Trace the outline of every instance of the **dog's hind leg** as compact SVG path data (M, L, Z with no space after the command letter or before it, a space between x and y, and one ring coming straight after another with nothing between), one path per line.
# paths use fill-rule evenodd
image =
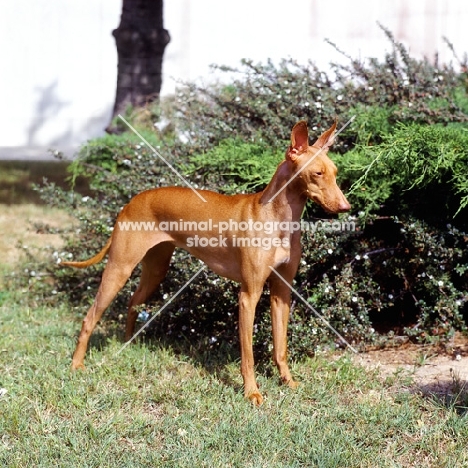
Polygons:
M90 337L96 325L101 318L103 313L107 308L128 279L135 267L141 260L149 249L154 241L151 237L147 237L142 233L138 237L132 234L126 233L114 234L111 247L110 248L108 261L103 273L101 282L94 302L88 311L84 319L72 361L72 369L84 368L84 360Z
M72 369L77 369L84 368L84 359L90 337L96 325L100 319L103 313L123 286L133 271L134 266L123 266L109 261L104 271L99 289L93 304L89 309L83 322L78 341L72 360Z
M166 275L169 268L170 262L175 246L168 242L162 242L149 250L146 254L142 261L142 272L139 285L130 300L127 318L125 338L126 341L130 340L134 334L135 324L137 317L135 306L143 303L155 292Z

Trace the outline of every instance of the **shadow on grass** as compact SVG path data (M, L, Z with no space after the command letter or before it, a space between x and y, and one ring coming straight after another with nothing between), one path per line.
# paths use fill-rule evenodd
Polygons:
M463 416L468 414L468 381L461 378L457 373L452 370L451 373L451 380L442 380L432 383L418 386L418 390L423 396L431 401L435 404L450 410L454 410L458 415Z
M240 377L240 347L238 338L237 317L232 320L229 328L223 333L218 331L215 341L210 334L203 336L198 333L194 336L189 336L190 330L185 330L189 334L183 333L179 327L176 334L169 334L162 329L162 325L154 322L147 327L129 346L133 346L138 343L144 343L151 352L161 349L171 350L176 356L180 356L184 360L189 359L192 364L202 367L206 372L214 376L224 384L233 388L238 392L241 388L238 380L234 380L230 371L229 366L234 363L239 366L239 379ZM102 352L108 345L110 338L115 338L124 345L125 343L124 334L125 326L123 322L108 316L104 321L103 326L98 326L91 335L89 348ZM270 378L276 378L277 374L271 359L271 355L262 347L254 350L257 374ZM208 327L209 316L199 322L202 329L204 325ZM137 321L136 329L137 331L145 324Z

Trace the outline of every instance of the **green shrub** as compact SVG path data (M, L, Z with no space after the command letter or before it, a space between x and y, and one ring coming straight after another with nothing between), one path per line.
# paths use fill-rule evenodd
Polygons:
M379 333L402 334L422 339L432 336L448 336L456 329L463 329L465 325L463 316L466 305L468 282L467 268L468 260L466 235L450 225L444 230L434 229L415 218L375 218L357 232L337 235L314 235L314 239L304 239L304 258L297 281L303 278L304 295L313 298L313 303L321 305L324 317L343 334L357 343L381 339L373 330ZM297 325L301 327L310 322L315 329L332 336L329 331L324 329L319 320L307 313L308 321L302 316Z
M458 222L463 225L466 221L468 198L468 182L467 178L468 156L468 127L453 124L449 126L438 125L396 124L392 133L382 134L380 144L374 145L360 144L341 157L341 178L353 183L348 194L352 202L358 209L366 212L398 214L401 210L429 220L436 223Z
M153 125L140 121L145 112L136 113L141 135L196 187L231 193L259 190L269 181L287 146L291 128L299 119L308 119L313 139L338 115L341 124L354 115L354 123L340 135L331 155L340 169L339 178L354 207L350 219L357 227L356 231L303 233L303 259L293 286L352 344L383 341L399 333L419 340L450 336L455 329L464 329L468 314L467 241L466 125L467 115L466 77L451 68L412 59L387 31L394 48L381 62L372 59L366 63L351 60L348 66L333 65L331 77L312 64L302 65L287 59L278 66L245 61L229 84L201 87L191 83L165 104L164 110L147 113L152 118L161 111L171 122L166 133L149 132ZM81 150L79 160L72 165L73 175L87 174L95 191L94 197L83 197L48 184L40 189L46 201L66 208L78 218L79 227L64 233L66 244L62 252L51 253L51 262L34 268L42 273L31 279L31 289L38 297L54 299L67 297L82 313L97 291L103 266L98 265L85 271L57 268L57 258L87 259L105 244L120 208L136 193L155 186L183 184L175 173L134 134L129 132L92 141ZM212 348L231 346L237 342L237 285L206 272L153 322L149 333ZM290 336L291 352L296 357L313 352L318 346L343 345L314 314L293 296ZM154 312L200 268L185 252L177 252L159 295L143 311ZM268 292L263 293L258 308L255 343L257 353L268 354L271 347ZM138 277L138 269L112 306L109 316L118 322ZM303 215L310 222L328 216L311 204ZM53 276L53 286L42 280L42 274Z
M466 77L450 66L440 66L427 60L418 60L411 58L406 48L395 40L390 32L382 28L388 39L392 48L382 61L375 59L361 61L348 57L348 65L331 64L331 72L326 73L311 62L304 65L292 59L285 59L278 66L270 61L263 64L244 59L239 68L217 66L219 71L230 73L230 84L205 87L192 82L181 88L172 103L174 107L173 115L176 127L190 139L190 145L201 152L228 138L239 137L246 141L260 141L273 148L281 147L282 141L296 122L301 119L307 120L315 132L319 133L329 127L334 117L338 116L340 126L353 116L362 116L356 124L344 131L334 146L335 151L346 152L357 142L367 144L371 135L373 141L378 143L380 134L389 131L396 122L414 122L431 124L468 121L462 107L467 105L466 90Z
M213 188L218 187L218 191L231 194L249 191L257 191L264 188L270 180L279 163L284 159L284 148L288 143L283 143L283 149L269 149L264 145L256 143L247 143L240 140L229 139L220 142L218 146L204 153L191 157L188 163L182 166L183 172L206 187Z

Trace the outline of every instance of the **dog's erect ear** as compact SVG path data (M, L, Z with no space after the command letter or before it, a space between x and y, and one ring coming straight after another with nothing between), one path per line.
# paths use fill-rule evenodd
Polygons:
M336 119L332 126L321 135L313 145L313 147L326 149L332 145L334 141L334 136L336 128L337 123Z
M291 144L287 151L286 155L290 160L295 161L299 155L308 149L309 143L308 135L307 122L305 121L300 121L294 125L291 134Z

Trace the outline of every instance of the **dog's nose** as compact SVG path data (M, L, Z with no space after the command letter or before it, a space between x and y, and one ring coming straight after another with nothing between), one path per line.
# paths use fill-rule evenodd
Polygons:
M339 209L339 212L346 212L350 210L351 209L351 205L349 203L345 198L344 200L340 202L338 209Z

